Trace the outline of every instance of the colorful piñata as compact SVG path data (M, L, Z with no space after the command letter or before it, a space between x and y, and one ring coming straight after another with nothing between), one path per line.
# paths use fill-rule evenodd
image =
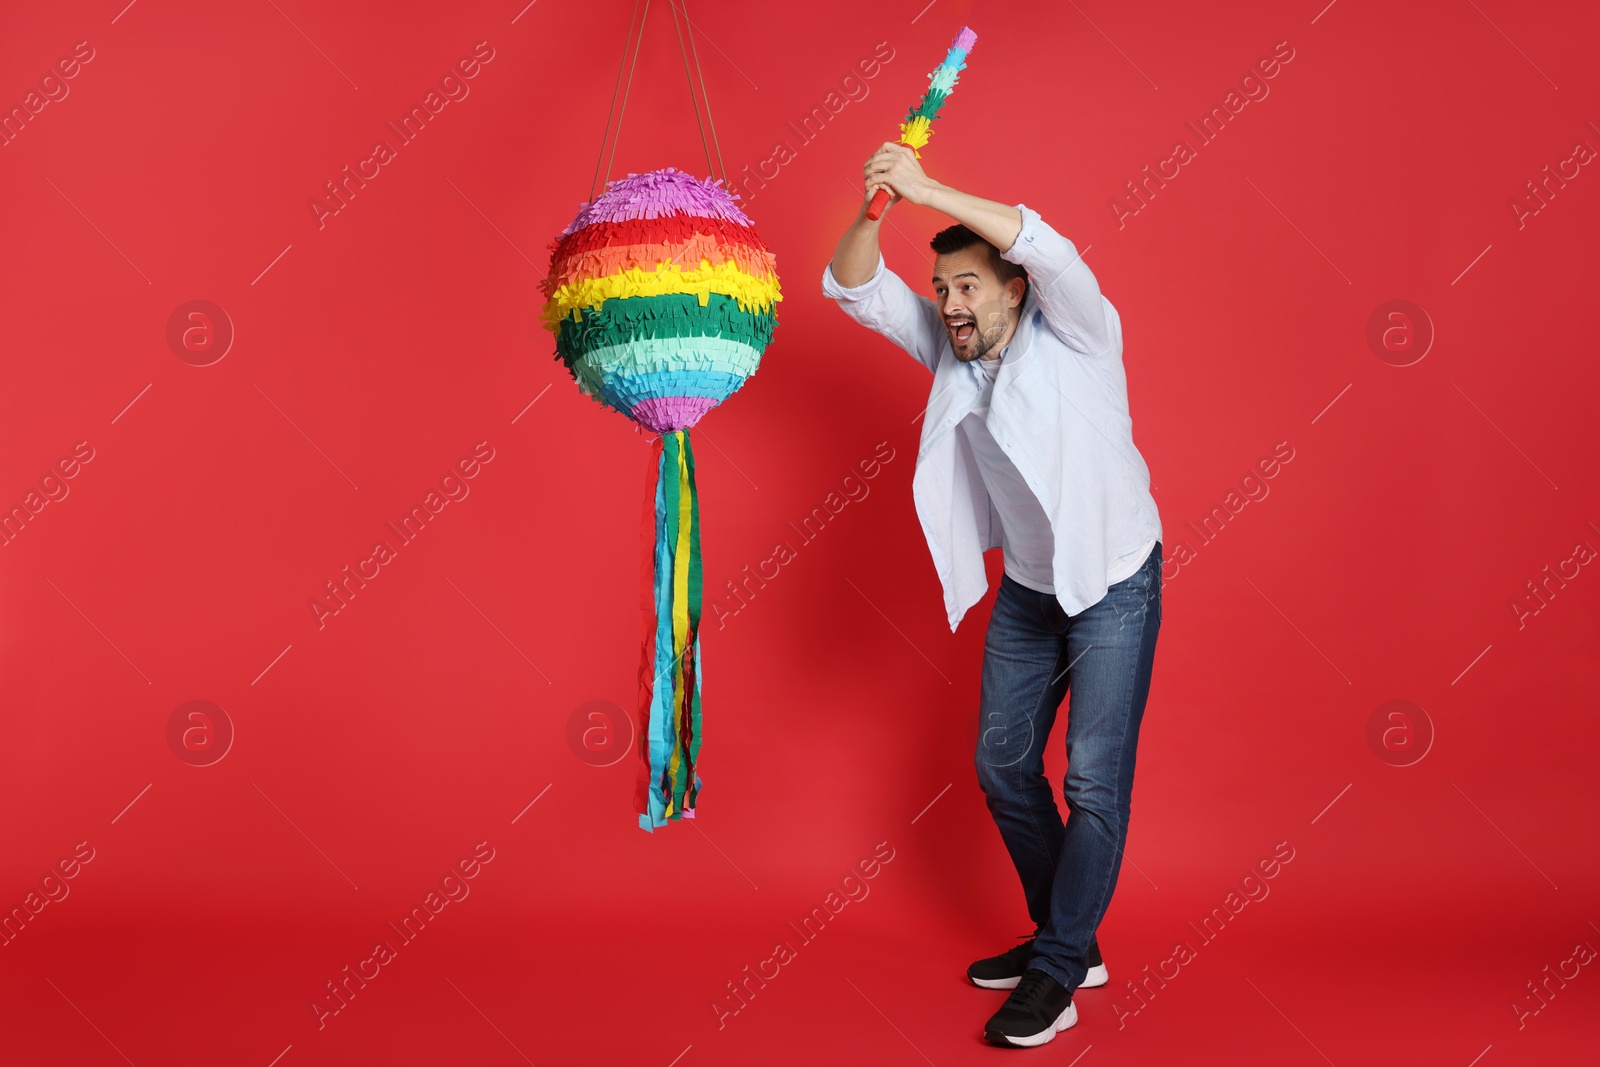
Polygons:
M614 180L553 242L550 272L543 284L545 326L555 334L557 354L582 392L655 434L643 529L648 555L643 570L644 649L640 671L638 816L645 830L693 814L701 781L695 769L701 741L700 613L702 584L699 513L689 429L753 375L774 331L780 293L774 258L722 184L670 168Z

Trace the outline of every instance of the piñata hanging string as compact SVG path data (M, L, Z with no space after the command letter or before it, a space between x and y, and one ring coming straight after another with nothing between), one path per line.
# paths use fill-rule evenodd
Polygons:
M699 503L690 428L753 375L776 327L776 302L781 300L775 262L722 180L700 179L671 167L611 181L607 162L605 194L584 204L575 219L552 244L551 269L543 284L545 326L555 334L557 354L582 392L654 433L641 527L642 652L639 673L636 808L640 827L647 830L694 815L702 781L697 771L702 737L701 618L703 577ZM618 79L622 108L611 102L619 134L650 0L645 0L636 36L632 20ZM705 122L694 104L710 171L716 133L702 76ZM694 99L695 81L680 30L679 44ZM610 113L600 158L612 136Z
M687 0L668 0L672 10L673 23L690 86L691 99L707 160L708 174L721 170L725 187L729 185L713 120L693 36L693 25L687 13ZM642 41L644 25L648 17L651 0L643 0L643 18L639 16L640 0L635 0L618 75L589 197L592 203L599 185L601 163L605 163L605 176L608 181L617 145L620 141L621 126ZM684 22L690 27L688 52L684 48L683 33L678 24L678 11L681 3ZM716 146L717 166L712 165L712 149L706 138L706 127L709 123L711 130L711 140ZM695 75L689 75L689 53L694 57ZM704 98L705 122L700 119L700 101ZM617 121L615 135L610 128L614 113ZM611 146L611 160L605 158L608 140ZM622 75L627 70L627 87L623 88ZM619 90L621 94L621 114L617 110ZM699 79L699 97L696 96L696 74Z

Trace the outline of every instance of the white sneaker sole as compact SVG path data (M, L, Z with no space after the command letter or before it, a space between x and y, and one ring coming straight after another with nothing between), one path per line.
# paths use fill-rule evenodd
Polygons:
M1079 988L1094 988L1106 985L1109 981L1108 971L1104 964L1100 964L1088 969L1085 980L1080 984ZM1013 989L1019 984L1020 976L1001 979L991 980L970 979L974 984L982 988L997 989Z
M996 1040L1015 1047L1034 1047L1050 1042L1058 1032L1074 1027L1077 1021L1077 1013L1075 1003L1070 1003L1050 1027L1036 1034L1023 1036L1003 1035L988 1035L991 1041Z

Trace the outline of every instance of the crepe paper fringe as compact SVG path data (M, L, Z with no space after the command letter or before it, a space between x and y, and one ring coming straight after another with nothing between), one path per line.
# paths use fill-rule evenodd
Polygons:
M724 243L737 244L763 250L767 250L754 228L718 218L683 215L670 215L648 220L629 220L618 222L596 222L550 243L552 265L557 266L566 259L598 248L658 241L667 242L687 240L697 235L713 237ZM547 297L551 287L546 283L542 285Z
M630 410L630 417L641 426L659 433L692 428L709 410L720 402L716 397L684 397L670 396L643 399Z
M658 272L674 266L680 269L711 266L730 263L747 275L768 281L777 289L775 259L770 252L738 243L727 242L711 236L698 234L682 240L645 242L589 250L554 262L546 282L556 289L572 285L585 278L595 278L618 274L630 268Z
M728 372L706 371L679 371L665 370L636 375L618 375L606 379L602 384L607 394L607 400L620 410L627 411L642 400L676 396L683 397L706 397L719 400L731 394L743 380L744 376Z
M937 118L939 109L947 100L950 94L949 92L934 90L930 89L920 102L907 117L909 119L918 116L923 116L931 120Z
M625 178L609 181L604 192L596 201L585 203L574 221L561 233L562 238L595 222L616 222L632 219L653 219L662 215L675 214L720 218L746 226L753 225L734 203L738 196L720 188L722 180L700 179L671 167L642 174L629 173Z
M695 296L661 296L648 300L612 301L578 321L563 319L557 333L557 355L570 367L590 351L652 338L713 336L739 341L763 352L770 345L776 324L775 307L757 313L741 310L734 299L714 293L703 308Z
M937 117L940 108L952 93L961 70L965 69L967 56L976 41L976 35L969 27L963 27L956 37L942 62L929 76L929 87L918 103L907 113L905 121L900 124L901 134L900 143L912 149L917 158L921 158L919 149L926 146L931 136L931 123Z
M745 379L741 376L727 373L659 371L640 376L626 377L620 376L607 380L599 391L593 395L605 405L633 417L648 429L658 433L686 430L692 427L693 422L665 424L653 416L648 422L638 417L643 402L665 400L671 398L702 398L709 401L709 405L693 407L695 420L738 389ZM659 406L641 409L653 413L664 410Z
M701 742L702 713L700 620L702 603L702 577L699 507L694 475L694 455L687 430L657 436L653 446L644 519L643 542L655 548L645 558L641 576L641 599L644 619L643 652L639 675L639 772L635 793L639 826L648 832L680 818L693 818L702 781L696 770Z
M721 372L731 374L742 380L752 376L759 364L760 352L746 344L722 337L698 337L694 338L658 338L592 350L574 364L580 389L586 384L595 385L614 377L635 377L657 371L704 372Z
M764 310L781 299L776 280L756 278L739 269L736 264L725 262L687 270L671 265L662 270L648 272L635 268L597 278L587 278L557 287L545 309L546 328L554 328L561 318L569 316L575 321L581 320L583 311L598 308L608 300L657 297L664 295L694 294L701 307L706 306L710 293L733 297L743 310Z
M921 158L919 149L926 146L931 135L930 119L922 116L917 116L908 123L902 123L900 127L902 135L900 140L901 144L912 148L917 158Z

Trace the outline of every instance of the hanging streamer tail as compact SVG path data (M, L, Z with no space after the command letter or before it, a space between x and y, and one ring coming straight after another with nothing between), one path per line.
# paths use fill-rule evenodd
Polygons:
M694 475L694 457L687 429L660 434L653 445L642 536L646 551L640 582L645 634L640 668L639 747L640 763L635 802L641 828L650 831L673 820L694 817L701 780L696 772L702 726L700 623L703 579L698 498Z
M899 143L908 146L920 158L919 148L926 146L931 135L931 121L938 117L939 109L952 93L960 72L965 66L966 57L976 42L976 35L969 27L963 27L951 45L943 62L931 73L928 89L901 125L902 134ZM875 192L866 212L866 218L875 222L881 217L888 204L890 192L881 188Z

